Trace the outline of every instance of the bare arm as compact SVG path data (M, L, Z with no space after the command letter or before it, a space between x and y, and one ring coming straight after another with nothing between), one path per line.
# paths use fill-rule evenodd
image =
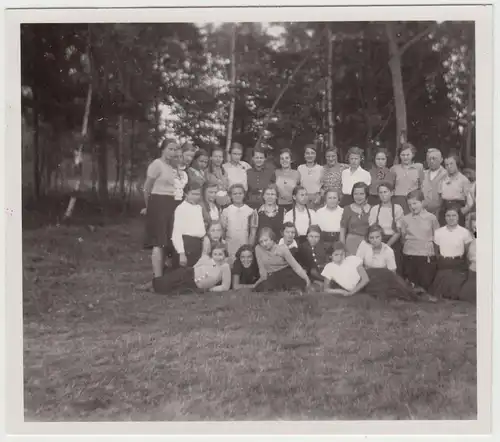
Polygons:
M330 288L330 286L331 280L325 277L324 278L323 291L327 293L341 295L346 296L350 293L346 290L340 289L336 289Z
M369 278L366 272L366 271L362 265L359 265L357 269L361 279L358 284L354 287L354 289L347 293L350 295L353 295L357 293L363 289L369 282Z
M287 247L283 247L284 253L284 257L287 262L290 266L295 272L296 274L306 281L307 285L311 284L310 283L309 277L305 271L299 264L293 256Z
M395 232L387 242L387 245L391 247L392 247L392 245L396 243L401 236L400 232Z
M143 188L143 192L144 202L147 210L149 198L155 181L156 181L156 178L155 178L148 176L145 181Z
M222 279L221 284L211 288L210 291L215 292L220 292L227 291L230 289L231 283L231 271L229 265L227 263L222 266Z
M343 243L345 244L346 236L346 228L342 227L341 226L340 231L339 240Z
M259 279L256 284L263 281L267 279L268 274L263 263L262 256L260 248L258 245L255 249L255 253L258 267L260 276Z

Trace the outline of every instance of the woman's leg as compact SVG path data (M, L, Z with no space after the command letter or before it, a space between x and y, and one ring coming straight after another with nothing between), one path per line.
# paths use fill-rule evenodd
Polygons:
M162 247L153 247L152 250L152 257L151 255L152 262L153 276L156 278L161 277L163 274L164 262L164 252Z
M163 294L168 294L185 291L190 291L196 289L196 286L194 282L194 269L187 267L185 268L178 268L166 275L153 279L153 287L156 293Z

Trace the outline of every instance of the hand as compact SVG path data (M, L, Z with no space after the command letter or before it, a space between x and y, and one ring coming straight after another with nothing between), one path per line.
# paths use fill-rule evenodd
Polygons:
M307 277L305 278L306 284L306 289L309 289L311 285L311 282L309 278Z
M180 266L185 267L187 264L187 259L185 254L183 253L179 255L179 262Z
M144 215L143 216L147 214L147 208L143 208L140 212L140 215Z

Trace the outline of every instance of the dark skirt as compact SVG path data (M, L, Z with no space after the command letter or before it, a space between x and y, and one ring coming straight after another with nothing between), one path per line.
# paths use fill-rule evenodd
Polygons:
M340 240L340 232L322 232L321 235L321 240L324 245L327 255L331 255L333 251L333 245Z
M437 272L430 290L431 294L439 298L454 299L459 299L461 289L467 279L466 261L463 257L459 258L447 258L439 257L437 261Z
M442 204L439 213L438 219L440 226L445 226L446 224L445 216L447 208L451 206L465 207L466 202L462 200L442 200ZM465 228L465 216L460 210L459 215L459 225Z
M167 295L178 293L185 293L196 292L199 290L194 281L194 269L191 267L181 267L183 268L178 268L167 273L162 276L153 279L153 288L155 293Z
M268 275L267 279L259 283L252 291L258 292L279 291L287 291L297 289L304 290L306 286L306 281L296 274L294 270L291 267L287 267L283 269Z
M467 279L461 288L459 294L458 299L472 303L476 303L477 293L477 285L476 272L469 269Z
M176 201L173 196L163 195L151 194L149 198L147 211L146 214L144 248L149 249L156 247L165 248L168 252L172 252L172 244L171 240L174 218L174 211L181 201Z
M403 255L403 267L404 275L409 281L417 286L422 288L427 291L429 290L432 285L436 274L437 268L436 258L433 255L432 257L408 255Z
M185 253L187 261L186 267L193 267L197 263L201 256L202 252L203 242L203 238L193 237L194 236L183 235L183 241ZM179 267L179 255L175 252L174 263L174 267Z
M343 208L353 203L354 201L351 195L349 194L342 194L342 196L339 205Z
M407 198L408 197L400 195L396 195L394 196L393 196L392 200L395 205L400 205L402 208L405 216L406 215L410 213L410 209L408 205Z
M401 276L404 276L403 266L402 251L402 244L399 238L391 247L392 248L394 252L397 269L397 273ZM393 236L391 235L383 235L383 242L387 244L388 240Z
M380 199L378 195L369 195L368 198L368 204L373 207L374 206L380 204Z
M404 280L404 279L395 273L385 268L367 268L366 271L369 278L369 282L363 291L374 297L381 298L395 298L409 300L414 300L418 299L409 285Z

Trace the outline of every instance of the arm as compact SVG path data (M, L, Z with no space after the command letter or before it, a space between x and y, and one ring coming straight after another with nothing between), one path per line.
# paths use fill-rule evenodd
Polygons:
M348 291L348 295L353 295L357 293L363 289L369 282L369 278L366 272L366 271L362 265L359 265L357 269L359 274L361 278L360 282L354 287L354 289L349 292Z
M308 276L304 269L300 266L291 253L287 247L283 247L284 255L284 257L287 262L297 275L306 281L307 285L309 285L310 281Z
M468 186L464 184L464 191L466 199L466 203L465 207L462 208L462 212L464 215L468 213L472 208L474 204L474 199L472 193L472 187L469 182Z
M208 236L205 236L203 239L202 252L202 256L209 256L211 251L211 247L210 240Z
M230 264L225 263L222 267L221 269L222 273L222 280L220 285L217 285L211 288L209 291L214 292L220 292L227 291L230 289L231 283L231 271L229 265Z
M347 227L349 220L349 211L344 208L341 219L340 226L340 233L339 240L345 244L347 232Z
M327 293L345 296L347 296L349 292L347 290L341 289L334 289L330 288L330 286L331 280L324 276L323 281L324 281L323 286L323 291Z
M258 225L258 216L257 211L254 210L250 216L249 238L249 244L255 244L256 236Z
M145 206L146 210L147 210L149 198L155 181L156 181L156 178L149 176L148 176L145 181L143 188L143 193Z
M422 187L424 180L424 169L422 164L420 164L418 177L418 189L422 189Z
M268 274L263 262L262 252L261 251L260 246L256 246L255 251L256 259L259 271L259 275L260 275L259 279L256 284L263 281L267 279Z
M174 247L176 251L180 256L184 255L184 245L182 236L184 232L184 227L187 220L184 219L183 212L183 206L179 205L175 210L174 215L174 220L172 234L172 242Z
M397 205L396 204L394 212L395 220L396 230L393 236L389 239L387 243L390 247L398 241L401 236L401 229L402 219L404 215L404 212L401 206Z
M232 276L232 286L234 290L237 290L249 288L252 288L256 285L254 284L239 284L240 276L236 274Z
M391 247L396 243L401 236L401 233L399 232L395 232L387 242L387 245Z

